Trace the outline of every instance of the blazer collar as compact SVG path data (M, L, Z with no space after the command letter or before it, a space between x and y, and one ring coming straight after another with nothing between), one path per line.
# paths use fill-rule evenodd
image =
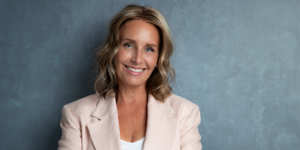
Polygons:
M96 108L92 115L97 118L99 119L103 118L110 113L116 110L117 109L116 104L115 93L112 93L108 95L107 96L105 99L101 97ZM164 103L155 99L149 92L148 97L148 105L153 105L153 108L157 109L161 114L161 115L166 116L174 112L170 105L168 103ZM148 107L149 109L149 106Z
M99 101L95 110L92 115L93 116L101 120L101 118L104 119L106 115L110 115L112 112L117 111L115 95L115 93L112 93L108 95L107 94L106 98L101 97L99 100Z
M92 115L94 117L93 122L87 125L94 145L96 150L107 149L117 150L121 150L120 135L119 125L118 118L118 114L116 104L115 93L113 93L104 98L102 97L100 98L96 108ZM175 137L176 132L175 131L177 119L167 116L171 114L175 112L174 111L169 104L170 103L157 101L151 94L148 94L147 117L147 126L146 133L143 150L149 150L172 149L172 145L174 141L170 138ZM162 133L168 133L166 134L160 134Z
M114 94L110 94L105 98L101 97L99 100L95 110L92 115L93 116L92 121L92 122L87 125L91 138L93 144L96 150L100 150L104 149L111 150L121 150L120 137L119 125L118 118L118 114L116 105L116 101L114 97Z

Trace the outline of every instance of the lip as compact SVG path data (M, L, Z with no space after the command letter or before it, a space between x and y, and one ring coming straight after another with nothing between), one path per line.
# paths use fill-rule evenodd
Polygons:
M145 68L140 68L127 65L123 65L125 66L136 69L147 69Z
M145 68L137 68L137 67L131 67L131 66L124 65L124 67L126 69L128 73L132 74L132 75L141 75L145 71ZM130 70L127 67L134 68L134 69L144 69L142 72L134 72ZM127 66L127 67L126 66Z

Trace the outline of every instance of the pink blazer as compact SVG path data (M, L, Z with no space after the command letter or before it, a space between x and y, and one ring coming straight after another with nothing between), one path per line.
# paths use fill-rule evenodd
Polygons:
M120 135L117 108L114 93L106 97L106 99L100 98L95 94L88 96L68 104L63 107L62 112L62 116L60 124L62 130L62 134L61 138L58 142L59 145L58 150L121 150ZM158 101L150 94L148 94L147 127L143 150L201 150L202 146L200 142L201 137L198 130L198 127L200 123L200 112L198 106L191 102L174 94L167 98L166 102L164 103Z

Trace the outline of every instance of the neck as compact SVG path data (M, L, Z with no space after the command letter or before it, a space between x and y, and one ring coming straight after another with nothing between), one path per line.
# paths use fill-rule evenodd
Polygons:
M147 104L147 98L148 94L147 93L146 87L145 85L136 87L125 86L124 84L118 84L118 86L116 98L118 104L121 105L125 105L130 106L138 104Z

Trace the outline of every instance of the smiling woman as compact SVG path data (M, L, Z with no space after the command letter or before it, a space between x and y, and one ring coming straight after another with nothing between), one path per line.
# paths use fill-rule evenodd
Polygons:
M134 5L129 5L116 15L111 22L107 39L101 45L97 54L98 74L95 81L95 88L96 94L91 95L78 100L64 106L61 122L62 136L59 142L59 150L71 149L76 150L86 149L91 150L156 150L201 150L202 146L200 142L201 137L198 131L198 127L200 123L200 114L199 107L193 103L185 99L171 93L172 89L169 84L173 81L175 74L174 70L169 61L173 51L173 46L168 25L162 14L154 8Z
M158 51L159 41L159 34L157 30L154 25L147 23L142 20L134 20L126 22L121 28L120 31L120 46L118 51L115 57L115 66L117 74L119 88L122 89L123 85L129 85L133 87L137 86L141 86L146 87L146 82L152 73L155 68L158 59L159 49Z
M116 69L113 65L116 53L124 46L128 48L132 47L135 50L143 46L147 46L147 51L151 50L158 54L157 63L157 67L153 71L146 83L147 91L153 95L158 101L164 101L166 97L170 96L172 89L169 84L173 82L175 77L175 72L170 62L170 58L173 53L173 44L170 33L169 27L163 15L157 10L151 7L147 8L141 6L129 5L123 9L120 13L116 14L110 23L109 34L104 43L100 46L99 51L96 57L98 66L98 75L95 82L95 88L98 95L104 97L113 92L117 91L118 83ZM146 27L136 28L143 24ZM130 28L131 32L124 32ZM139 23L139 26L134 24ZM141 42L147 42L145 43L139 43ZM135 65L133 65L133 70Z

